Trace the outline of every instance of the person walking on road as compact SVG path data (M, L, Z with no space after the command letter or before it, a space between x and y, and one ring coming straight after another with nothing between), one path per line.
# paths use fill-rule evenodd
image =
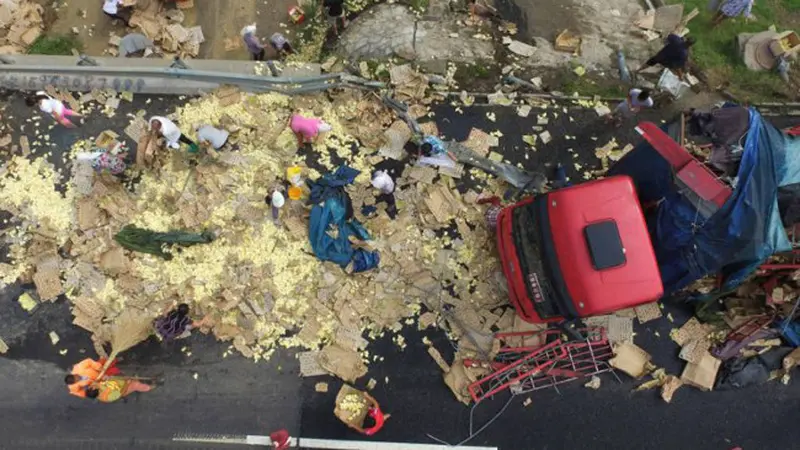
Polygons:
M71 122L67 117L84 117L79 113L74 111L69 108L61 101L52 97L43 91L37 91L34 96L26 99L26 104L30 107L38 106L41 111L52 116L58 123L68 128L74 128L77 126Z
M660 65L675 73L679 78L683 78L686 65L689 59L690 49L695 42L692 37L683 38L675 34L669 34L666 39L664 47L655 55L649 59L639 68L634 73L638 73L648 67Z
M323 6L326 11L328 23L332 25L335 35L338 36L339 32L338 24L341 19L343 29L347 28L347 20L344 7L344 0L323 0Z
M153 116L149 121L150 126L152 131L164 138L166 145L172 149L180 149L180 142L187 144L190 148L190 152L194 153L199 149L198 145L181 132L180 128L173 121L161 116Z
M247 49L250 53L252 61L265 61L265 47L256 35L257 29L256 25L252 24L244 27L241 31L241 35Z
M751 14L754 3L754 0L725 0L712 18L712 27L715 27L721 24L724 20L744 15L746 20L755 20L755 16Z

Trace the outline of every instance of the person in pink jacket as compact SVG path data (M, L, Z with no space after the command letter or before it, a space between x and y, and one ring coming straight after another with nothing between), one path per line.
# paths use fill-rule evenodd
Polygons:
M295 134L298 140L298 145L302 146L305 143L309 143L314 142L320 133L331 131L331 126L320 119L314 118L308 118L298 114L293 114L288 125Z

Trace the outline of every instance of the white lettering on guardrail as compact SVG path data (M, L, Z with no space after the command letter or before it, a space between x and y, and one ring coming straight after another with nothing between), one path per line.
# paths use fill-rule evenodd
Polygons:
M40 90L48 86L52 86L68 90L81 91L112 89L119 91L141 92L146 85L145 80L141 78L109 77L88 75L76 76L50 75L18 75L5 73L0 75L0 86L7 89L16 90Z

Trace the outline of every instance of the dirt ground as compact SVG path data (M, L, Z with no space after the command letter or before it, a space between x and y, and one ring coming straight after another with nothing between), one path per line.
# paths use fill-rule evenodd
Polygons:
M290 0L256 0L242 1L220 0L196 0L194 9L184 10L185 18L183 25L188 27L198 25L202 27L206 42L201 45L199 57L207 59L248 59L248 53L242 46L239 32L243 26L253 23L257 23L260 36L267 38L273 33L279 31L291 39L295 32L296 27L289 21L287 10L297 2ZM51 34L73 34L73 26L78 28L80 38L84 45L84 53L100 57L108 46L108 37L112 32L122 37L130 31L122 23L111 19L103 13L101 0L70 0L62 3L55 13L55 19L49 28ZM52 10L54 4L45 2L45 7ZM233 43L237 46L232 49L228 43ZM82 17L82 11L86 11L86 18Z
M647 41L633 33L633 21L645 12L641 2L637 0L498 0L498 8L504 17L515 17L519 32L517 38L540 48L532 65L547 67L563 67L566 60L571 59L563 53L554 51L552 45L557 35L565 29L579 33L582 37L581 51L574 61L591 69L601 69L607 67L616 67L615 51L620 47L624 49L629 60L637 61L643 58L650 52Z

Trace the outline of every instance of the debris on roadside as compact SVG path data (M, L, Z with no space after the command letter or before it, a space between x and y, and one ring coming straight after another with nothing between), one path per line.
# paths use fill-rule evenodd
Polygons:
M319 382L315 384L315 391L321 393L327 393L328 391L328 383L324 382Z
M615 356L608 362L611 366L624 372L634 378L638 379L645 375L652 370L651 357L648 353L639 347L632 343L626 342L615 347L614 350Z
M334 415L347 425L350 426L356 425L361 428L368 412L368 406L362 392L347 384L343 384L337 395L335 402Z
M588 382L584 384L584 387L595 390L599 389L601 385L601 380L598 376L594 375L593 375Z
M206 41L201 26L187 28L182 25L184 13L180 10L163 10L163 3L155 1L150 1L143 4L136 4L130 20L131 27L136 28L149 40L157 44L163 57L167 58L178 57L182 59L190 59L198 56L201 44ZM116 45L111 47L115 49Z
M42 34L44 25L43 20L44 8L39 4L30 0L4 0L0 5L0 29L6 31L0 39L0 54L24 54L27 50Z
M662 317L661 309L658 302L654 302L637 306L634 308L635 312L640 324L644 324L645 323Z
M580 35L565 28L555 39L554 48L559 51L576 54L580 53L580 50L582 39Z
M713 389L717 374L720 367L721 361L713 356L709 353L705 352L696 363L692 362L687 363L680 378L682 382L702 390L709 391Z

